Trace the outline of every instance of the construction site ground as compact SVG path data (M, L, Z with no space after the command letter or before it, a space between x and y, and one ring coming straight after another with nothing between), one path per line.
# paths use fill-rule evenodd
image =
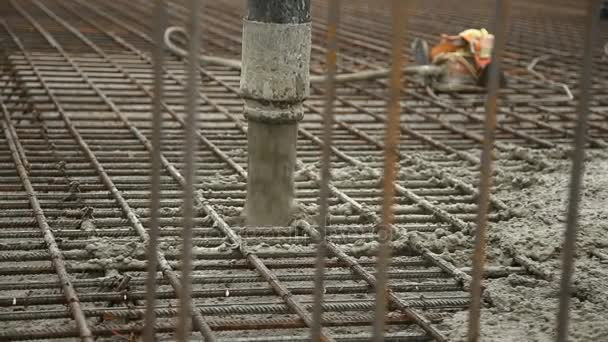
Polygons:
M0 2L0 99L2 103L0 142L0 341L25 340L72 341L82 336L84 326L99 341L135 340L142 330L145 304L146 252L149 225L151 112L153 97L153 2L145 0L88 1L84 0L8 0ZM574 131L579 113L577 103L586 18L584 2L512 0L509 13L509 33L503 66L509 81L499 98L484 298L481 320L482 341L554 341ZM195 314L193 338L200 341L204 324L222 341L308 341L313 298L325 87L314 83L298 133L297 199L300 207L287 227L243 227L242 209L245 202L247 169L247 122L242 114L238 70L216 65L203 65L197 126L196 212L193 245L192 302ZM389 286L391 291L386 341L427 341L434 330L450 341L466 341L470 284L485 111L484 93L447 94L430 92L416 78L405 78L402 90L398 173ZM387 117L388 79L338 84L336 100L328 233L331 254L327 257L324 334L335 341L369 341L374 317L375 256L379 246L375 232L380 222L384 142ZM602 21L594 58L586 157L571 304L570 341L607 341L608 337L608 55L608 22ZM165 66L164 133L160 247L156 313L159 340L174 340L180 273L185 108L186 62L168 53ZM340 73L391 67L391 15L389 1L342 1L338 64ZM457 33L470 27L493 27L494 1L409 1L402 19L408 30L403 52L409 58L409 43L416 37L436 43L441 33ZM205 54L239 60L245 0L203 1L201 45ZM313 0L312 75L324 74L327 1ZM186 0L168 0L170 24L183 26L189 16ZM535 68L545 79L526 70L539 56ZM68 303L79 302L80 311L68 308ZM575 95L571 100L564 85Z

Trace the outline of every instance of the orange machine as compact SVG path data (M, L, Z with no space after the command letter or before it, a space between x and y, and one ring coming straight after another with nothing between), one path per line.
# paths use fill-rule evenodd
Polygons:
M494 41L494 36L484 29L470 29L462 32L455 36L442 34L440 43L433 47L430 54L430 59L433 64L447 60L456 59L475 79L479 79L479 74L490 64L492 49Z
M469 86L486 86L488 79L488 68L492 60L492 50L494 43L494 36L483 29L469 29L461 32L457 35L442 34L440 42L429 50L426 42L419 39L415 40L412 45L415 61L420 65L432 64L443 71L431 80L436 89L448 89L452 91L464 90ZM501 84L505 84L504 74L501 74Z

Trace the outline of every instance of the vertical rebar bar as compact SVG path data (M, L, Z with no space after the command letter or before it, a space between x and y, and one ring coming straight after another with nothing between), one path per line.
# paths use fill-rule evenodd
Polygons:
M397 170L396 164L397 160L397 152L400 136L400 131L399 127L401 106L400 101L402 81L402 71L404 64L403 49L404 34L406 24L403 16L405 5L403 0L392 0L391 12L392 26L392 41L391 68L388 111L388 118L386 128L384 156L383 198L381 218L381 223L378 228L378 235L380 246L377 257L375 320L373 326L373 341L382 342L384 338L385 317L387 310L388 270L390 258L390 243L392 239L392 232L390 226L394 218L393 207L395 186L394 182L396 178Z
M201 0L190 0L190 16L187 24L189 37L188 44L188 59L186 65L187 83L185 91L186 121L184 155L184 176L186 184L183 194L183 216L181 277L180 310L177 334L178 341L189 341L191 326L191 304L192 238L192 232L194 220L194 194L196 161L195 156L198 141L195 135L197 121L198 79L198 57L200 41L199 28L199 15Z
M469 314L468 335L468 341L478 341L480 332L480 320L482 296L482 283L484 270L486 246L486 233L488 221L488 213L490 206L490 194L492 182L493 164L493 152L497 120L497 99L500 86L500 73L503 53L506 45L510 0L496 0L496 7L494 31L495 35L495 43L492 53L492 62L489 66L490 70L484 127L484 136L481 160L481 171L478 196L477 228L475 235L475 249L473 257L473 270L471 288L471 301Z
M576 244L579 205L581 196L582 178L584 174L585 140L589 110L590 92L592 81L593 51L598 34L599 26L599 13L601 0L587 0L587 6L588 15L586 23L584 50L578 108L579 115L574 142L574 147L567 213L567 218L562 257L562 275L561 279L559 309L557 317L557 342L564 342L568 340L569 306L571 291L570 284L572 277Z
M156 276L158 263L157 259L159 231L160 189L160 181L162 169L161 157L162 127L163 74L164 50L162 41L164 31L167 25L167 14L165 0L155 0L155 11L153 35L155 42L153 46L154 76L154 95L152 113L152 146L150 184L151 182L149 236L147 258L146 303L145 319L144 323L144 341L151 342L155 340L155 309Z
M329 183L331 180L331 147L333 142L332 138L333 130L334 106L336 91L335 77L337 69L337 35L339 20L340 0L329 0L328 9L328 17L326 60L327 73L326 77L325 104L323 122L323 143L321 173L321 182L319 204L320 209L319 216L319 233L320 239L317 245L316 268L314 281L315 286L313 311L312 338L314 342L321 341L323 308L325 260L327 252L326 237L326 223L328 210Z
M481 170L477 208L477 229L475 233L475 251L473 255L473 279L471 283L471 304L469 312L469 322L468 341L479 341L479 332L481 313L481 302L483 274L486 252L486 230L488 223L488 213L490 206L490 190L492 186L493 153L496 131L496 117L498 94L500 87L500 68L507 38L507 26L509 14L509 0L497 0L494 29L495 37L495 43L492 53L492 62L490 66L490 77L488 85L488 94L486 100L486 112L484 124L484 130L483 149L481 153Z

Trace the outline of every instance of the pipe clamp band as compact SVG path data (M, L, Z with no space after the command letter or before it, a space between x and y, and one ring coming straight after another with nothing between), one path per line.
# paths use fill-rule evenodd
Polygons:
M303 119L303 107L301 102L295 103L263 103L255 100L245 99L244 112L244 117L248 120L270 124L286 124L298 122Z

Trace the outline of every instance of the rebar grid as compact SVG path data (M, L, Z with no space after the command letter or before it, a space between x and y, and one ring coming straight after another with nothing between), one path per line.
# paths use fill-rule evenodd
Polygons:
M388 277L386 272L390 257L391 248L390 244L392 232L389 226L393 223L394 217L393 208L395 192L396 166L397 159L396 152L399 140L400 96L402 72L405 57L401 53L406 22L402 20L405 5L402 1L396 0L391 3L392 47L389 98L387 105L387 121L385 138L383 185L383 193L381 219L378 229L380 244L376 274L377 285L376 290L376 298L375 319L373 329L374 336L373 341L380 342L384 340L385 324L384 320L387 310ZM439 334L440 339L445 338Z
M281 295L303 318L309 324L306 313L300 308L298 303L293 298L292 300L288 290L281 285L278 281L257 257L256 255L245 250L240 242L240 238L227 226L211 208L205 205L205 201L200 194L196 194L196 199L200 205L202 205L208 213L220 226L234 245L236 245L241 251L262 274ZM142 142L150 150L150 145L147 139L133 127L112 102L105 97L94 84L90 85L103 97L106 102L129 128ZM180 183L184 189L193 187L173 166L167 162L161 154L161 158L164 162L165 166ZM69 27L68 23L61 22L67 27L73 31L80 38L99 53L100 55L105 56L102 51L96 47L73 28ZM185 127L194 127L194 123L183 122ZM205 339L212 339L211 331L203 333L208 334ZM185 334L186 328L182 327L181 334ZM182 239L191 241L190 237ZM186 246L185 249L191 249L191 246ZM118 66L117 69L122 70ZM86 78L84 74L81 75ZM109 59L108 62L112 63Z
M48 95L60 115L66 127L74 139L92 164L102 180L117 201L142 240L147 244L149 237L142 224L118 190L115 185L80 134L73 125L71 120L65 113L60 103L50 90L48 86L40 74L37 68L32 62L21 42L18 38L5 23L2 23L4 27L20 50ZM13 2L12 4L47 40L50 44L58 49L68 61L70 60L68 56L48 33L27 13L17 4ZM158 254L158 261L164 274L170 279L173 287L180 288L180 282L162 254ZM197 329L200 331L209 331L199 313L195 311L194 315ZM71 63L73 67L76 64Z
M10 115L3 101L0 98L0 105L3 115L2 126L3 124L4 135L7 140L17 171L29 198L30 204L35 218L43 235L56 273L59 279L66 300L77 324L79 332L79 337L84 341L92 341L92 335L81 308L77 294L71 283L70 277L65 268L63 257L57 244L54 236L49 226L44 212L39 203L18 150L18 143L19 139L11 123Z
M506 204L475 188L490 176L507 177L513 168L544 168L544 161L533 154L538 150L565 153L569 139L576 136L591 147L605 147L605 112L594 108L590 110L588 135L574 134L572 115L549 101L524 103L525 99L542 97L552 90L530 88L532 80L517 78L518 86L502 93L499 114L508 119L498 129L494 145L496 169L479 178L479 167L491 160L474 156L489 142L484 137L479 97L429 94L408 80L404 98L399 101L402 125L388 125L403 133L396 146L381 142L388 119L384 111L386 82L349 83L333 88L314 87L299 134L302 141L313 143L298 150L298 198L302 212L292 227L239 227L241 219L227 208L243 208L246 161L236 152L245 142L246 126L239 116L238 72L223 67L197 66L203 82L199 120L188 122L181 99L188 77L182 60L167 55L164 65L158 64L160 31L147 18L156 14L156 4L135 1L94 4L79 0L39 2L35 0L14 4L22 18L10 17L3 28L11 37L2 66L8 71L0 88L14 131L14 150L28 172L69 275L82 274L87 278L72 279L85 318L103 318L89 329L94 336L144 334L143 320L157 315L156 324L147 324L148 341L154 329L159 336L171 336L180 310L174 308L181 283L177 275L182 269L180 245L183 188L194 190L191 238L185 239L193 245L192 276L187 285L192 286L191 309L195 319L205 317L203 324L219 339L251 341L273 330L277 337L256 340L306 340L322 331L333 340L370 340L373 321L384 320L384 315L370 315L375 307L372 293L385 287L370 272L381 263L374 249L362 258L351 246L376 241L378 228L390 230L394 255L387 265L389 310L385 340L443 339L437 325L441 319L470 305L466 292L473 272L480 281L480 269L458 269L427 248L411 231L430 232L440 229L473 233L476 216L490 202L489 221L504 220L514 215ZM51 274L54 269L41 262L48 259L44 244L16 240L41 238L27 209L18 202L19 190L7 177L0 205L10 209L0 215L0 239L6 239L0 250L0 275ZM377 21L363 16L355 23L351 18L362 9L351 2L339 4L344 20L336 34L336 72L350 72L359 67L385 66L393 44L386 44L388 12L379 11ZM34 306L21 313L0 312L0 322L70 318L70 313L58 309L65 301L64 296L44 293L40 290L62 285L53 281L4 282L0 277L0 290L31 289L34 294L0 298L0 309L17 305ZM203 47L211 52L235 56L239 52L238 5L204 3L201 12L204 22ZM148 249L158 226L159 266L166 279L158 278L153 263L112 265L95 263L87 247L102 237L124 246L140 239ZM396 193L394 225L383 225L380 186L384 152L395 153L401 170L389 190ZM316 15L312 71L323 74L329 65L320 57L333 51L321 38L335 21ZM4 330L2 338L69 338L83 334L68 325L60 329ZM484 276L532 273L547 278L554 277L525 256L512 254L521 268L488 269ZM194 155L199 171L184 166L184 130L203 143ZM180 24L192 16L184 2L168 2L168 21ZM510 42L503 62L507 69L522 63L511 52L529 54L527 42ZM358 170L369 175L351 182L328 173L330 162L333 168ZM408 19L419 24L429 13L407 10ZM437 11L439 16L461 22L448 6ZM462 179L449 173L452 167L463 167L471 178ZM28 20L44 40L25 31L19 21ZM572 84L578 74L567 64L567 83ZM263 244L297 246L284 249L264 249ZM164 124L162 150L158 139L161 116ZM151 164L164 171L149 179ZM228 183L211 180L218 171L220 177L231 177ZM528 113L533 109L549 115L549 120ZM156 303L150 303L150 288L156 288ZM329 10L324 2L313 2L318 10ZM559 59L546 61L554 68L562 65ZM44 147L53 152L53 158L43 157ZM326 115L335 101L333 121ZM319 198L326 203L307 211ZM327 259L315 246L327 247ZM160 85L165 87L164 97L156 95ZM58 183L49 183L55 174L63 179ZM184 178L192 170L192 187ZM558 53L536 48L533 53ZM121 146L123 153L112 152L113 146ZM516 22L515 31L529 23ZM554 71L538 66L545 75ZM93 308L100 302L109 308ZM222 297L224 304L211 304ZM149 119L155 107L156 120ZM346 335L340 328L352 327Z

